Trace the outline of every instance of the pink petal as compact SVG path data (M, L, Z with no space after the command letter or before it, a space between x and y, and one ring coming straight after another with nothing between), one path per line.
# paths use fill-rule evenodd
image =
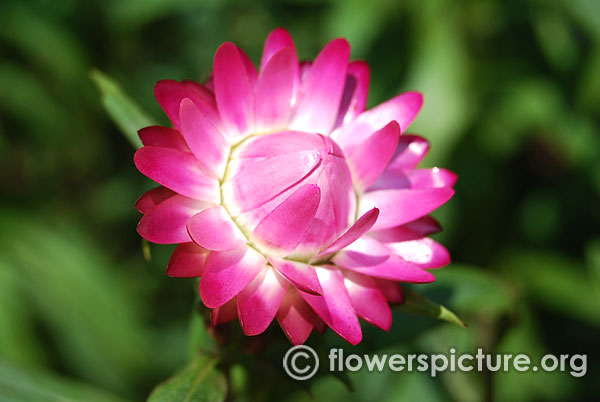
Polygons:
M264 218L256 227L252 235L253 239L268 247L273 248L286 253L292 252L302 240L306 234L315 215L319 205L321 194L320 188L316 185L312 184L307 184L302 186Z
M423 188L429 188L452 187L455 183L457 179L457 175L449 170L437 168L425 169L414 169L410 170L392 169L387 169L377 180L373 185L369 187L369 191L392 189Z
M138 233L145 239L151 242L161 244L171 244L192 242L186 228L186 223L189 218L208 206L206 203L179 195L175 195L158 204L150 213L143 216L137 227Z
M314 324L313 322L314 328L315 330L322 334L324 333L327 328L327 324L317 315L315 315Z
M186 89L190 91L198 97L203 99L207 102L216 107L214 96L214 91L206 86L198 83L194 81L184 79L181 83Z
M223 122L226 132L234 137L238 134L244 134L251 130L253 126L254 98L254 91L252 86L251 79L248 74L245 60L236 46L232 43L224 43L216 52L214 63L214 83L216 100L219 112Z
M375 207L379 208L381 212L379 217L373 228L376 229L384 229L400 225L414 220L428 214L448 201L454 195L454 190L450 188L446 188L418 189L381 190L366 193L362 196L360 205L363 212Z
M403 225L387 229L377 230L369 232L369 236L374 238L381 242L389 243L420 239L428 235L441 231L441 226L436 220L429 216L425 216L416 220Z
M322 320L344 339L354 345L358 344L362 339L362 331L357 317L344 283L344 278L340 271L334 267L323 266L316 268L319 281L323 290L323 296L311 295L306 293L300 292L305 301L312 307Z
M261 72L256 87L256 102L255 107L256 129L260 131L283 127L288 121L291 110L295 78L297 74L297 67L298 63L296 54L294 49L287 47L274 54Z
M363 191L376 181L379 176L383 173L391 159L397 146L400 134L400 126L394 121L393 121L366 139L350 152L347 159L354 181L356 187L359 191Z
M280 307L289 285L274 269L267 267L247 286L238 294L237 299L239 320L244 333L250 336L259 334L265 331L272 321Z
M235 297L222 306L215 308L211 310L211 325L216 326L233 320L238 317L237 303Z
M155 208L155 206L176 194L176 193L162 186L160 186L155 188L148 191L139 198L135 203L135 207L139 212L143 214L147 214L151 212L151 210Z
M215 102L212 93L198 84L193 85L188 82L184 83L180 83L172 80L161 80L155 85L154 92L157 100L177 130L181 129L179 119L179 110L181 102L184 98L189 98L193 100L196 105L213 123L218 124L220 120L216 108Z
M241 247L246 243L246 239L239 229L233 222L228 213L220 206L215 206L203 210L189 219L187 223L187 229L192 240L197 244L209 250L218 251L224 251L237 249Z
M223 174L229 151L229 146L222 134L210 121L195 105L190 99L187 98L182 101L180 109L180 114L181 132L195 157L205 166L219 177Z
M148 146L155 146L175 149L186 152L190 151L185 141L178 131L170 128L159 126L151 126L140 129L138 133L143 145Z
M266 136L260 136L253 140L243 151L239 157L242 158L266 158L281 155L306 151L314 152L315 150L324 149L324 141L323 137L309 133L294 131L284 131Z
M313 255L319 252L324 245L332 243L349 225L354 214L356 197L352 184L351 175L346 163L342 157L333 156L322 159L322 173L316 182L322 190L322 196L321 203L300 251L309 251Z
M391 303L402 303L404 300L402 288L397 282L392 281L378 278L372 278L375 280L378 287L387 300Z
M313 323L316 316L314 312L306 303L294 288L290 288L287 293L276 316L279 323L282 329L288 338L294 345L303 344L311 333L313 327Z
M291 49L296 53L295 46L292 38L290 34L285 29L280 27L272 31L267 38L263 50L263 54L262 54L260 70L263 71L274 54L287 47Z
M316 151L305 151L291 154L281 155L245 163L243 169L239 169L232 178L225 183L224 190L227 200L234 199L241 212L245 212L260 206L290 188L293 184L298 183L312 171L320 163L321 155Z
M435 167L430 169L413 169L408 175L412 188L429 188L452 187L456 183L457 177L455 173L445 169Z
M363 61L352 61L348 66L345 84L338 116L335 126L336 128L343 124L347 124L364 111L366 106L370 77L370 70L368 64Z
M408 262L396 255L392 254L385 260L379 264L371 265L372 260L367 257L375 257L356 252L344 250L335 255L332 260L335 264L346 269L362 274L378 278L411 283L427 283L432 282L436 279L431 273L414 264Z
M257 252L248 246L237 250L218 252L220 251L214 251L210 253L207 259L200 282L199 287L200 296L203 303L210 308L215 308L223 305L234 297L255 278L257 274L266 267L266 260Z
M421 239L387 244L394 252L405 260L412 263L428 269L435 268L439 268L448 265L451 261L449 253L446 248L437 242L430 238L423 238Z
M134 156L134 161L139 171L151 179L168 188L180 194L196 199L213 202L218 202L219 198L219 191L218 182L215 178L209 177L203 167L194 156L190 153L178 151L173 149L150 146L146 146L137 150Z
M166 274L172 277L197 277L201 276L209 251L191 242L181 244L176 247L167 265Z
M389 165L390 169L412 169L425 157L429 149L429 142L424 138L414 135L404 135L400 137L399 143L392 161Z
M254 88L257 82L259 74L254 64L247 54L240 48L237 48L247 73L252 88Z
M361 114L354 120L348 124L342 126L332 133L331 137L341 145L343 149L346 149L360 143L372 133L379 130L385 126L391 121L396 121L404 132L410 125L416 116L422 105L423 101L422 94L415 92L406 92L372 109L366 111Z
M351 302L358 316L364 319L371 324L376 326L388 332L392 322L392 316L390 307L384 295L380 290L375 280L367 276L362 275L349 271L344 272L344 283L350 297Z
M295 116L290 127L301 131L316 132L328 135L335 123L344 87L350 50L348 42L344 39L335 39L327 44L314 61L311 68L303 82Z
M323 292L319 283L315 268L309 265L289 260L272 257L267 257L272 266L298 289L308 293L322 295Z
M361 237L372 228L378 218L379 212L378 208L374 208L367 212L356 221L347 231L328 247L316 256L316 258L339 251Z

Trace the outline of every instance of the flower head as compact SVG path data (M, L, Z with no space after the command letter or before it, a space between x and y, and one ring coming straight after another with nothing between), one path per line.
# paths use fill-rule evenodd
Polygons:
M141 236L153 243L178 244L167 267L167 275L178 277L200 277L199 289L202 302L211 309L213 325L239 318L243 330L248 336L262 333L275 318L293 344L302 344L313 330L328 326L353 345L361 341L362 335L358 317L387 331L392 323L389 304L403 301L400 283L428 283L435 279L428 270L449 264L447 249L426 236L441 229L438 223L427 215L451 198L456 175L444 169L416 169L429 147L422 137L403 134L423 105L420 93L406 92L365 112L370 75L366 62L349 61L350 47L345 39L336 39L327 44L314 61L299 63L293 41L286 30L275 29L267 39L258 71L244 52L231 43L225 43L215 53L213 77L204 85L189 81L159 81L155 88L156 98L173 124L173 128L152 126L139 131L144 146L135 153L135 164L142 173L161 185L143 195L135 206L144 214L137 228Z

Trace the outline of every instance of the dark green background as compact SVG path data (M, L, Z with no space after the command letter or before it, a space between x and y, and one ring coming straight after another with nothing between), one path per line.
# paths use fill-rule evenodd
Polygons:
M48 1L3 0L0 7L0 400L143 400L155 384L185 365L205 335L198 319L189 328L196 298L195 281L167 278L163 270L173 247L152 245L152 263L144 260L135 227L139 217L132 203L151 183L135 170L132 160L133 148L106 115L89 75L91 67L104 71L159 122L167 124L153 97L153 83L163 78L203 80L210 71L214 52L223 41L235 41L258 63L264 39L272 28L284 25L293 35L301 58L313 58L329 39L342 35L350 40L353 58L367 59L372 69L371 106L407 89L423 91L426 105L410 130L429 138L433 147L424 165L448 167L459 174L455 197L436 214L446 229L438 238L450 249L455 263L439 272L436 284L416 288L456 311L470 326L465 329L427 319L398 315L389 334L365 328L365 340L357 350L345 345L346 352L441 353L453 346L465 353L479 346L495 352L527 353L533 357L548 353L588 353L588 372L584 378L572 378L568 373L444 374L434 379L424 374L350 374L356 390L350 395L342 381L324 374L309 384L315 399L379 401L556 401L591 400L598 395L600 374L598 363L600 315L600 117L600 2L592 0L534 1L351 0L262 2L169 0ZM261 339L278 346L253 357L245 353L231 371L235 394L246 400L304 400L309 395L284 377L279 364L285 347L278 327ZM336 343L335 336L313 334L308 343L324 348Z

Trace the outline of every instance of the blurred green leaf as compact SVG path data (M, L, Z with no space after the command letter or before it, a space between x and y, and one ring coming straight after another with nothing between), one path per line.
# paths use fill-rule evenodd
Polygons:
M82 401L91 402L118 402L123 400L104 391L76 381L41 371L29 369L25 370L1 359L0 360L0 400L4 401L19 402L44 401L53 402L78 402Z
M423 164L438 166L447 158L457 142L464 133L464 129L472 114L476 112L478 105L470 100L471 95L467 83L470 68L464 43L461 39L460 18L456 9L451 7L451 3L440 0L426 2L412 2L411 6L420 9L414 13L414 23L415 49L416 53L411 61L408 77L401 90L418 90L424 94L424 105L414 122L410 127L411 132L423 133L433 144Z
M451 287L452 291L450 302L456 309L462 312L472 312L488 315L497 315L507 311L514 307L514 290L509 287L499 276L492 272L481 267L476 267L453 263L452 265L436 272L436 282L430 285L432 288L443 287Z
M22 286L39 316L49 330L49 334L55 342L56 351L80 376L120 390L129 390L133 385L131 376L142 367L150 351L149 335L141 325L139 304L128 291L126 283L120 281L110 262L105 257L102 250L97 248L86 239L86 235L67 224L59 228L52 228L40 222L39 218L17 210L0 209L0 263L18 273Z
M33 65L40 66L46 70L62 84L68 86L73 84L77 78L85 77L85 60L83 51L77 37L63 25L58 24L39 13L35 9L18 4L12 4L0 11L0 38L16 48L23 56L32 61Z
M403 287L404 303L394 306L395 309L403 313L434 318L450 322L463 327L467 326L458 316L445 307L434 302L428 299L414 291L406 287Z
M166 402L177 401L188 402L221 401L225 399L227 392L227 382L224 374L217 370L215 366L219 362L217 357L198 354L194 360L180 372L168 380L158 385L153 391L149 397L148 402Z
M508 372L498 372L494 374L493 400L501 402L521 402L542 400L547 401L554 401L571 400L566 396L571 393L577 380L573 378L567 373L538 371L520 372L513 370ZM519 325L512 328L502 339L495 352L501 354L511 354L524 353L529 356L533 365L539 365L540 360L547 351L537 329L537 324L531 311L526 305L519 305Z
M0 356L18 364L29 365L46 363L47 356L35 334L35 324L30 302L22 288L22 281L19 274L4 262L0 260Z
M571 260L553 251L538 252L526 250L508 252L499 264L508 277L526 290L527 294L537 302L557 312L578 318L596 326L600 326L600 312L596 290L588 272L582 264Z
M102 103L104 107L113 121L135 148L140 148L142 144L137 134L138 130L144 127L156 124L150 116L131 98L127 95L115 81L99 70L94 69L90 72L90 76L100 91Z

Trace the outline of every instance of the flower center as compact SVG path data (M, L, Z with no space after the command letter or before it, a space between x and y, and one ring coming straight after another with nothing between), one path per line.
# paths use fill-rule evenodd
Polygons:
M265 249L259 239L252 245L263 254L277 254L295 259L306 260L316 254L339 236L347 227L355 212L356 204L351 176L342 151L338 145L328 137L318 134L290 131L285 131L272 134L250 137L233 147L221 185L221 202L235 223L248 239L256 237L255 229L259 224L303 186L308 184L317 186L320 190L320 197L314 216L308 225L301 241L292 253L276 251L271 248ZM287 220L294 223L294 210L287 215Z

